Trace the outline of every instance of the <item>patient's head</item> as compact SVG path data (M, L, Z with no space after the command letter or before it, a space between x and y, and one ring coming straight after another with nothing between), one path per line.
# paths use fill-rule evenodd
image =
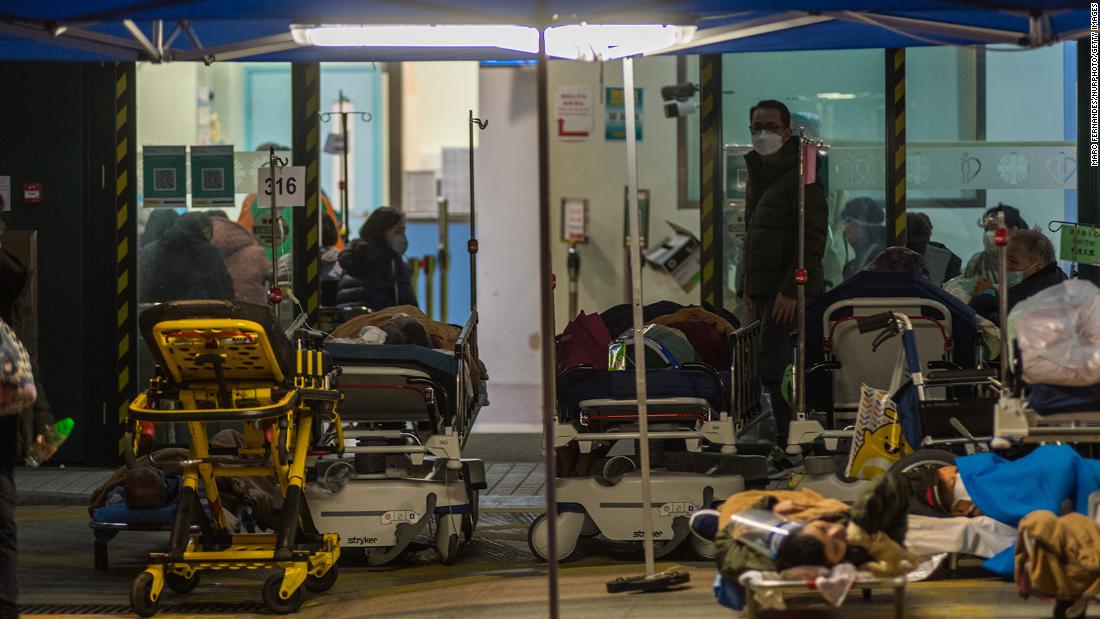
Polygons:
M864 268L865 271L882 272L893 272L916 273L928 278L930 274L926 261L922 255L905 247L893 246L885 249L874 257Z
M779 547L775 555L776 566L779 571L798 566L810 565L830 567L839 563L843 560L847 551L846 530L843 524L815 519L791 534Z
M123 492L123 497L127 506L132 509L152 509L162 507L168 503L170 499L168 489L163 472L153 467L143 466L130 470L126 475Z
M381 327L386 334L385 344L392 345L414 345L432 348L432 342L425 329L417 320L407 316L400 316L392 319Z

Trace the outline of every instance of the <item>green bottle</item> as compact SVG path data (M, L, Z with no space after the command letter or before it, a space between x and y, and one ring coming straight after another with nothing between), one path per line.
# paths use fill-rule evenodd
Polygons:
M66 417L57 421L53 424L45 426L44 433L45 445L32 444L25 460L26 464L31 467L37 467L45 460L51 448L57 448L69 438L75 425L73 418Z

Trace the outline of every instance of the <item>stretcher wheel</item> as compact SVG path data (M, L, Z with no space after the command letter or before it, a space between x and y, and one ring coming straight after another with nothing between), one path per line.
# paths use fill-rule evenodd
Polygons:
M717 553L716 545L711 541L704 540L693 534L689 534L688 539L694 553L699 559L707 561L712 560L716 557Z
M549 558L548 540L550 521L548 513L544 513L535 519L529 529L528 538L529 548L537 561L546 562ZM565 518L574 517L583 517L583 514L565 513L559 515L557 542L557 561L562 562L570 560L575 553L579 536L579 525L572 534L568 533L571 527L560 521Z
M600 530L598 526L590 516L586 514L584 522L581 529L580 536L582 538L588 539L596 537L600 534Z
M871 599L872 597L872 589L870 588L866 588L862 589L862 599L866 601Z
M307 576L304 587L311 592L317 593L326 591L334 586L338 578L338 572L337 565L333 564L325 574L319 577L311 575Z
M301 606L303 599L303 595L301 587L295 590L288 598L284 599L280 597L280 591L283 581L283 576L280 574L276 574L269 577L264 584L262 590L262 598L265 605L270 611L276 614L288 614L296 612Z
M200 572L195 570L190 579L172 571L166 571L165 576L165 581L168 587L173 591L180 594L190 593L200 584Z
M945 450L935 449L920 449L898 460L890 469L891 473L898 475L911 471L927 467L939 467L953 465L956 459L956 454Z
M472 540L476 523L474 516L468 512L462 515L461 529L462 531L464 541L468 544Z
M459 535L465 519L465 515L443 514L438 514L436 524L436 548L444 565L451 565L456 561L460 542Z
M134 613L141 617L149 617L155 614L159 606L159 596L156 600L152 599L153 585L153 575L147 572L143 572L135 578L131 588L130 597L131 608Z

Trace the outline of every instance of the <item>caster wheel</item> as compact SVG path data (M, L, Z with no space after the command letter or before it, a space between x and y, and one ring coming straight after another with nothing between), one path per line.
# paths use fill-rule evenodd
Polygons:
M446 544L446 550L439 549L441 557L441 563L448 566L454 564L457 559L460 542L459 535L450 535Z
M550 522L548 513L543 513L536 519L529 528L528 539L529 548L537 561L546 562L549 558L549 530ZM576 550L579 534L570 535L565 532L568 527L562 525L561 520L565 517L572 516L581 517L581 514L560 514L559 518L557 542L557 561L562 562L570 560L573 556Z
M698 559L706 561L714 560L717 554L717 549L714 542L704 540L693 534L689 534L688 538L691 548Z
M311 592L316 593L326 591L334 586L338 578L338 572L337 565L333 564L325 574L319 577L311 575L307 576L304 587Z
M294 591L288 598L284 599L280 597L280 590L283 581L283 577L280 573L269 577L263 586L262 593L262 598L267 609L276 614L288 614L296 612L301 606L303 599L303 595L301 587Z
M866 601L866 600L870 600L872 597L872 589L868 588L864 588L866 589L862 589L862 599Z
M468 543L472 540L476 523L474 516L470 512L462 515L461 529L464 542Z
M452 565L457 559L460 537L466 518L462 515L441 514L437 516L435 543L436 548L444 565Z
M171 571L166 571L165 576L166 585L173 591L180 594L184 594L189 593L195 589L200 583L200 572L195 570L190 579Z
M156 613L159 605L159 596L154 601L153 596L153 575L147 572L142 572L134 581L131 588L130 596L131 608L134 613L141 617L150 617Z
M480 513L479 506L479 490L472 490L470 498L470 512L472 523L472 527L475 529L478 523Z

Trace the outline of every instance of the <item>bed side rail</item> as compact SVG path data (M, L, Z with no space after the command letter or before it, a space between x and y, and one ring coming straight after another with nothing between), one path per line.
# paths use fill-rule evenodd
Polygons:
M761 323L757 320L731 334L730 339L731 361L730 396L730 414L734 421L736 430L740 431L760 409L761 381L759 366Z

